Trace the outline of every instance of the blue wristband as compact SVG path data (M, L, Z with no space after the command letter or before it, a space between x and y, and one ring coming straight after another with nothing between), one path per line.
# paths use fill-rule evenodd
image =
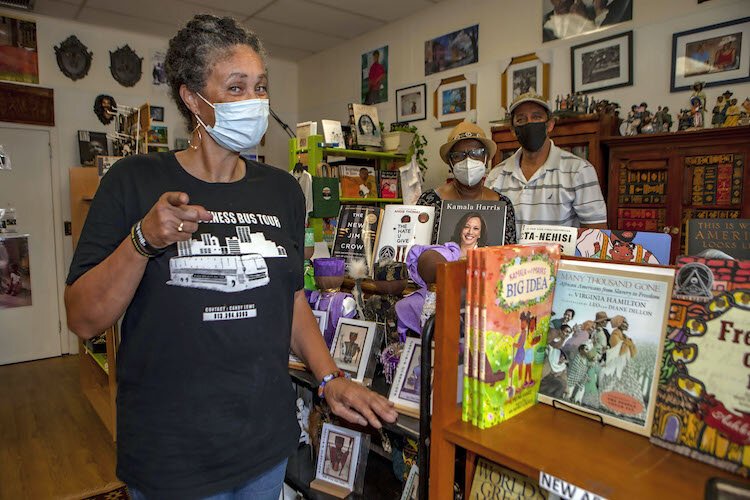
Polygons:
M325 399L324 389L327 383L337 378L341 378L350 379L350 375L342 370L339 369L337 372L334 372L324 376L322 379L318 388L318 395L321 399Z

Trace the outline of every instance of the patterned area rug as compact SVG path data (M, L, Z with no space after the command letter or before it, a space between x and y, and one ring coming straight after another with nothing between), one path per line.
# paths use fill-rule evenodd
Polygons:
M115 488L92 496L87 496L81 500L129 500L129 495L128 495L126 486L120 486Z

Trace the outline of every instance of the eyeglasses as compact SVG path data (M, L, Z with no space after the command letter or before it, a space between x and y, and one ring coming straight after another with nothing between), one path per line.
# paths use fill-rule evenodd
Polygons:
M486 157L486 148L482 147L481 148L477 148L466 151L453 151L448 154L448 157L451 163L457 163L464 160L467 156L475 160L480 160L484 161Z

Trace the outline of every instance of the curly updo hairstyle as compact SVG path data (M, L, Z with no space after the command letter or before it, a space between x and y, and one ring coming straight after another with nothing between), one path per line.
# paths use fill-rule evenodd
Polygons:
M257 52L265 64L266 52L261 41L255 33L239 25L234 19L227 17L220 18L212 15L201 14L195 16L170 40L165 60L165 68L171 95L181 113L187 121L188 130L192 129L193 121L192 113L180 97L179 90L183 83L192 92L200 92L205 86L207 77L214 64L226 56L228 48L241 44L247 45Z

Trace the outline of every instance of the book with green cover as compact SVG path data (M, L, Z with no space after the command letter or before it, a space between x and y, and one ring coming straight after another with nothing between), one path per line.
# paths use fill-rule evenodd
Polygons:
M484 265L480 287L479 384L479 407L478 423L480 428L489 428L521 412L535 403L541 377L552 306L552 299L560 253L559 245L511 245L499 247L489 247L483 251Z

